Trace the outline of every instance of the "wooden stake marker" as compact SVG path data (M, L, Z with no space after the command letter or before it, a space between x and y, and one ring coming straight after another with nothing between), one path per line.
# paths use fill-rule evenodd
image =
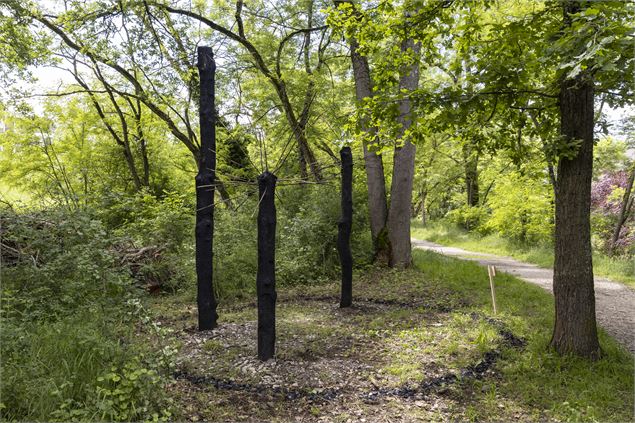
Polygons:
M495 289L494 278L496 274L495 266L491 265L488 265L488 274L490 283L491 293L493 305L493 310L494 314L497 314L496 298Z

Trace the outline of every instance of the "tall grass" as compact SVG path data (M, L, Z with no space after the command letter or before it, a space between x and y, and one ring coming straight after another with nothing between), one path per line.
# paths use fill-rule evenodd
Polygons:
M127 359L127 353L115 340L111 333L113 329L101 324L93 317L86 315L79 316L52 323L33 323L25 325L13 325L7 320L3 320L2 341L2 381L1 388L3 409L2 414L3 419L33 421L49 420L55 411L59 409L64 401L71 399L80 407L90 403L94 395L98 377Z

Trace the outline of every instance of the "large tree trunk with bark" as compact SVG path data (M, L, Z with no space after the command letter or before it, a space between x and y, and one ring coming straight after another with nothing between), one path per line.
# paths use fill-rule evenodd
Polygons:
M275 247L276 219L275 196L276 176L268 171L258 176L259 194L260 199L258 217L258 258L257 281L258 313L258 356L260 360L265 361L273 357L275 352L275 308L277 296L275 285Z
M403 144L395 148L391 192L390 206L387 225L390 244L390 257L389 266L394 267L408 267L411 263L411 251L410 228L412 194L414 175L414 168L416 148L405 133L412 126L412 105L407 93L405 97L399 103L399 121L402 125L400 137ZM411 39L402 42L401 48L404 53L411 50L415 56L415 62L403 70L399 85L400 91L409 92L418 89L419 77L419 66L418 61L421 48L421 44Z
M352 186L353 164L352 155L350 147L344 147L340 150L341 164L341 217L338 223L338 233L337 246L341 264L341 273L342 278L340 307L350 307L352 303L352 269L353 265L350 241L352 226L353 205L352 198Z
M590 75L583 73L572 79L566 79L561 82L559 101L561 125L560 132L565 141L580 140L580 145L573 158L561 157L558 162L555 219L555 255L553 289L555 300L555 326L550 344L560 354L572 353L584 357L597 358L600 353L596 324L594 286L590 229L590 214L593 153L594 105L594 88ZM566 2L564 6L564 17L565 25L570 26L570 14L580 11L580 2Z
M210 330L217 326L217 306L213 286L213 242L214 220L214 189L216 158L214 91L215 67L213 56L213 50L209 47L198 47L198 66L200 78L200 128L201 148L198 173L196 177L196 197L197 203L195 236L196 240L197 305L199 330Z
M386 226L388 218L388 211L385 176L382 155L375 151L379 143L376 128L371 127L364 118L360 123L362 130L367 134L367 138L374 139L377 146L370 145L365 139L362 143L368 192L369 217L371 233L376 258L386 261L390 250L386 233ZM351 38L350 42L357 101L360 102L373 96L372 83L368 62L366 57L359 54L357 41Z
M632 209L633 208L634 198L631 194L635 180L635 165L633 165L627 184L620 209L620 213L614 229L613 234L609 248L609 254L612 255L615 253L622 228L629 217Z
M362 143L363 149L365 169L367 180L370 229L375 251L376 258L387 260L389 253L389 248L386 233L386 227L388 212L386 193L386 186L382 156L374 151L373 147L366 140ZM351 57L357 101L361 103L364 99L373 97L373 84L367 59L359 53L359 44L355 38L351 38L349 42L351 51ZM360 123L361 129L367 134L366 139L374 139L378 145L376 128L369 125L364 118ZM334 1L335 5L346 2Z

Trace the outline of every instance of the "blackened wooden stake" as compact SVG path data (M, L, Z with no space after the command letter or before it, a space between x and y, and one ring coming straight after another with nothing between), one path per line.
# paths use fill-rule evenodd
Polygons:
M275 351L275 308L277 295L275 288L275 244L276 224L275 189L277 177L268 171L261 174L258 178L259 191L258 232L258 256L257 283L258 309L258 358L263 361L273 358Z
M199 155L198 173L195 179L196 183L196 225L195 230L196 248L198 326L199 330L210 330L217 326L217 306L213 286L213 243L214 221L214 187L216 160L215 119L214 95L215 65L212 49L208 47L198 47L198 65L200 80L200 131L201 147Z
M341 164L341 217L338 223L338 233L337 246L341 264L342 281L340 307L350 307L352 303L352 270L353 264L350 244L350 240L352 228L352 216L353 212L352 197L352 172L353 166L352 155L350 147L344 147L340 150Z

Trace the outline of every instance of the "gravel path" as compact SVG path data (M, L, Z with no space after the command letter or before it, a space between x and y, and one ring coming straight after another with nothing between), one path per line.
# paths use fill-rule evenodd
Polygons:
M595 277L596 313L598 322L606 331L628 349L631 353L635 354L635 291L621 284L604 279ZM542 268L532 264L523 263L512 258L490 254L473 252L453 247L443 246L429 241L412 239L413 248L429 250L442 254L475 261L482 265L495 265L498 270L508 273L526 281L537 285L552 292L553 270Z

